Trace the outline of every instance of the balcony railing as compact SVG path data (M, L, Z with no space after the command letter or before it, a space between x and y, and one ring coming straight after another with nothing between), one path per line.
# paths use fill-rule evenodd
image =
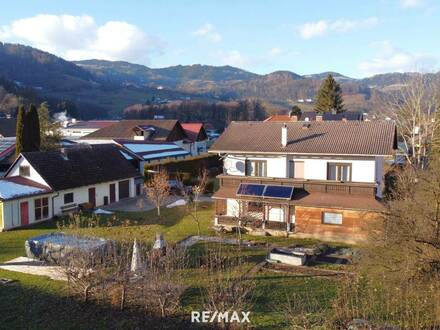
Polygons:
M303 189L309 192L317 192L334 193L360 195L369 195L374 196L376 193L376 183L345 182L341 182L326 180L315 180L297 179L285 178L263 177L239 176L225 175L223 174L218 176L219 181L221 186L228 187L237 187L242 183L264 184L281 185L294 186L292 187Z

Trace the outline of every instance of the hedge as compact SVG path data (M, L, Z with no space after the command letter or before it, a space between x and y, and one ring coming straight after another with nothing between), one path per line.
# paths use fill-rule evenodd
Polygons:
M170 177L174 177L178 173L182 177L184 181L189 181L198 177L202 169L206 169L209 171L210 177L214 176L218 174L222 171L222 161L218 155L212 154L204 155L180 159L171 159L160 162L151 163L145 164L144 169L144 177L148 178L149 175L147 171L150 170L157 170L161 168L166 170L170 175Z

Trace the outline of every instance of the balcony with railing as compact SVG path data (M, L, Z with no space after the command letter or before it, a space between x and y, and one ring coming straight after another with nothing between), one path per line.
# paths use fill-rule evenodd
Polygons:
M375 196L376 192L376 183L348 182L344 182L328 180L314 180L302 179L282 178L266 177L244 176L237 176L222 174L217 177L221 186L234 188L238 188L241 183L271 185L292 186L296 188L302 189L308 192L319 192L341 194L366 195Z

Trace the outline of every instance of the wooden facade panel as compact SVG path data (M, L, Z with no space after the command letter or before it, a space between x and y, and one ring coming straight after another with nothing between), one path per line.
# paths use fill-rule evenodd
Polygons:
M295 227L295 233L302 234L307 234L319 236L332 236L344 238L352 238L365 239L368 232L368 228L371 223L380 218L380 213L373 212L333 209L325 208L303 207L297 206L295 210L295 216L296 220ZM342 213L342 224L327 224L323 223L323 212Z

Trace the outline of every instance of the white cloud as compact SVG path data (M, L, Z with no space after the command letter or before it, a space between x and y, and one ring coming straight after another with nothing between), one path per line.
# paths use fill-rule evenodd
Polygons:
M400 3L403 8L413 8L422 6L424 2L423 0L400 0Z
M75 60L95 58L110 60L123 60L149 64L151 55L161 53L165 43L156 37L147 34L136 26L123 21L108 21L101 25L97 24L92 16L84 15L80 16L64 15L38 15L32 17L20 19L0 28L0 37L3 41L24 43L55 54L69 60Z
M396 48L388 41L385 41L380 43L373 45L378 51L375 57L364 61L359 64L359 69L364 76L369 76L382 73L393 72L427 71L430 71L436 67L437 63L437 59L431 55L418 53L413 53Z
M229 65L242 68L246 67L254 61L240 52L241 51L235 50L221 50L216 53L214 57L219 61L221 65Z
M222 35L216 30L215 26L209 23L206 23L198 29L192 33L194 34L193 35L200 37L205 38L210 41L214 42L218 42L222 40Z
M298 27L298 31L300 36L304 39L310 39L316 37L320 37L332 32L339 33L343 33L351 31L358 29L368 29L373 27L377 25L379 21L377 17L371 17L361 20L352 20L342 19L330 21L331 20L322 20L314 22L308 22Z

